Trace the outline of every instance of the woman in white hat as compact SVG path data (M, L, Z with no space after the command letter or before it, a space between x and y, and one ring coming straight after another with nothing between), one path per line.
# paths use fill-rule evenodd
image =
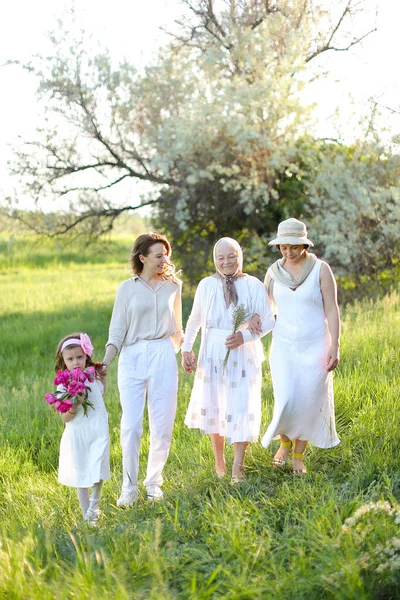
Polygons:
M315 245L308 239L306 225L297 219L291 218L279 223L277 237L268 243L272 246L278 246L282 256L268 269L264 283L277 314L270 354L270 363L275 399L273 418L262 440L262 446L267 447L275 436L280 435L280 447L273 460L273 466L285 466L290 450L293 450L292 461L293 473L300 475L306 474L303 458L307 443L323 448L335 447L339 442L335 425L332 371L338 366L339 357L340 320L335 279L328 264L318 259L307 251L309 247Z
M244 460L247 444L258 439L261 420L261 368L264 355L260 338L268 333L275 325L267 295L261 282L257 279L242 272L243 254L238 242L225 236L214 245L215 274L201 280L197 288L191 313L187 324L182 351L182 365L185 371L191 373L196 369L196 359L192 349L198 330L202 330L198 364L185 423L190 428L198 428L201 433L210 435L215 461L215 469L218 476L223 477L226 471L224 451L225 440L234 446L234 460L232 470L232 482L236 483L244 478ZM235 334L232 330L232 314L241 305L247 309L247 315ZM262 320L261 332L253 336L246 327L253 313L258 313ZM224 369L224 361L228 349L230 353Z

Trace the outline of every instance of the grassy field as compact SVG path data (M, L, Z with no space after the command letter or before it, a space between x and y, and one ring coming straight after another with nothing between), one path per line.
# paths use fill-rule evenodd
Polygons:
M119 437L120 410L116 382L116 362L112 365L106 402L110 416L112 479L103 486L102 507L104 513L97 529L90 529L82 522L75 490L57 484L57 461L62 422L42 398L52 387L54 350L60 338L73 330L87 330L95 344L95 358L101 360L116 288L129 275L126 266L129 244L118 240L90 255L48 247L26 246L24 257L6 240L0 241L0 531L0 598L13 599L208 599L388 599L400 598L400 409L399 390L400 338L400 296L397 292L377 302L349 305L344 316L341 365L335 376L337 422L341 445L331 450L309 449L307 454L308 478L295 480L289 471L273 470L270 463L277 444L267 450L253 443L247 457L247 482L235 487L213 475L213 459L208 439L182 426L193 380L180 370L179 404L171 452L165 471L165 500L153 506L147 504L143 494L138 504L125 512L115 507L122 477ZM265 362L263 393L263 431L272 414L271 377ZM143 435L141 475L143 480L148 443L148 434ZM191 297L185 297L185 316L190 311Z

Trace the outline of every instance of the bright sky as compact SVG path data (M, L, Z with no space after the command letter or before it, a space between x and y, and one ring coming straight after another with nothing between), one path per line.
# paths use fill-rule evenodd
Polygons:
M356 101L366 104L369 97L373 96L384 106L400 111L400 69L398 65L398 25L400 21L400 2L396 0L377 0L379 4L378 30L357 47L346 53L327 53L324 61L330 72L329 77L310 88L305 99L318 103L319 135L329 137L337 135L334 123L330 118L339 104L342 112L342 131L349 131L349 137L354 130L354 108L349 107L348 92L352 94ZM18 135L28 140L39 123L39 111L35 96L36 84L34 78L16 66L2 66L8 60L28 61L32 54L43 52L46 47L47 32L53 28L57 17L61 17L65 6L72 5L66 0L14 0L2 3L0 11L0 190L11 191L12 181L8 174L7 160L12 156L9 145L16 142ZM95 0L77 0L75 8L83 29L91 32L109 48L113 56L119 59L125 56L136 64L144 64L159 45L168 38L159 28L163 26L169 27L182 11L180 0L114 0L108 4ZM393 134L400 133L400 117L384 109L382 123L390 127ZM370 19L366 24L367 29L374 25L371 14Z

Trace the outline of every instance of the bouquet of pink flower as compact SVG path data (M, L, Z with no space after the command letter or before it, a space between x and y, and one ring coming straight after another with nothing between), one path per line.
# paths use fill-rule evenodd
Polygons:
M72 406L77 406L81 403L86 416L88 407L94 408L93 404L88 399L88 392L91 388L88 386L88 382L93 382L95 378L95 367L91 366L83 370L77 368L70 371L66 369L63 371L58 371L54 380L54 386L63 385L64 391L59 390L54 393L47 393L44 398L48 404L53 405L56 410L61 413L67 413ZM80 395L84 395L84 401L80 402Z

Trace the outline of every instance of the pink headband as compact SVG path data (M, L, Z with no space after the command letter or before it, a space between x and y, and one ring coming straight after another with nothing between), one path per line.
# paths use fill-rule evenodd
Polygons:
M75 346L73 345L81 346L82 350L91 358L93 351L93 346L89 337L86 333L80 333L80 339L76 338L71 338L67 340L63 343L60 351L61 353L69 346Z

